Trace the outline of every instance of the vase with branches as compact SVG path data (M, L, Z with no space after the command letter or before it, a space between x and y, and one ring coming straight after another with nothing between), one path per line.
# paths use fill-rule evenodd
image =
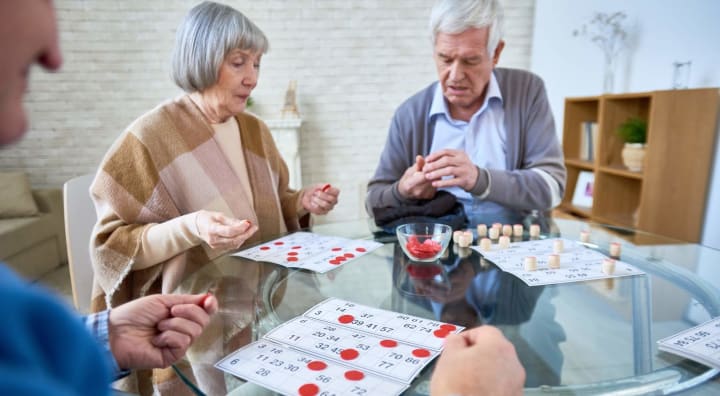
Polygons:
M588 37L592 43L599 47L603 51L604 61L604 71L603 88L604 92L612 92L614 84L614 74L617 58L625 47L628 34L624 22L627 17L624 12L605 13L601 12L596 12L588 23L582 25L580 28L573 31L573 36L581 36Z

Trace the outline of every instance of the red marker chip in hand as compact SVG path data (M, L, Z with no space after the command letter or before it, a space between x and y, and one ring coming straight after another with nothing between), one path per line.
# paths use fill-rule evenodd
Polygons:
M325 184L321 189L322 192L325 192L331 188L331 184Z
M205 296L202 298L198 304L200 307L204 309L205 301L206 303L207 299L213 295L212 292L207 292Z

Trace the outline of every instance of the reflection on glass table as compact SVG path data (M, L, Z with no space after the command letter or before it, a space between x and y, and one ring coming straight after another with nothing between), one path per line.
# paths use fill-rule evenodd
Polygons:
M665 394L683 391L696 394L717 392L720 388L716 370L657 349L656 341L720 315L720 251L652 235L572 220L555 219L544 223L541 238L558 236L579 241L581 231L589 231L591 235L589 246L606 255L612 242L621 242L621 259L647 273L638 276L529 287L514 275L504 272L473 250L451 245L439 260L429 263L411 262L391 238L383 239L384 245L370 254L322 274L227 256L211 262L184 282L177 291L188 292L216 291L221 308L209 328L196 343L178 368L186 378L206 394L255 394L264 392L261 388L225 374L212 366L221 358L329 297L335 297L370 306L471 327L487 324L497 326L514 345L527 372L526 393L577 393ZM362 221L315 226L313 232L352 238L374 238L367 221ZM432 364L413 383L407 394L428 394Z

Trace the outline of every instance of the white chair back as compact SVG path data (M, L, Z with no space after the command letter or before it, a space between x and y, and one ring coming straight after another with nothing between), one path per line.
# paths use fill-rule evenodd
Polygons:
M89 188L94 178L95 174L87 174L72 179L66 182L63 189L64 203L64 214L68 259L74 305L77 310L83 313L89 313L93 279L93 271L90 256L90 240L97 217L93 203L90 197Z

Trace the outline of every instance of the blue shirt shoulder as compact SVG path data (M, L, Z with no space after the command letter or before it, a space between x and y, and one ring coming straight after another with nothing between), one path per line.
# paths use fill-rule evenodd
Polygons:
M3 394L22 395L26 394L81 395L104 395L109 393L110 370L102 349L85 327L82 320L64 304L61 299L42 288L22 280L4 265L0 264L0 317L3 321L0 331L0 388Z

